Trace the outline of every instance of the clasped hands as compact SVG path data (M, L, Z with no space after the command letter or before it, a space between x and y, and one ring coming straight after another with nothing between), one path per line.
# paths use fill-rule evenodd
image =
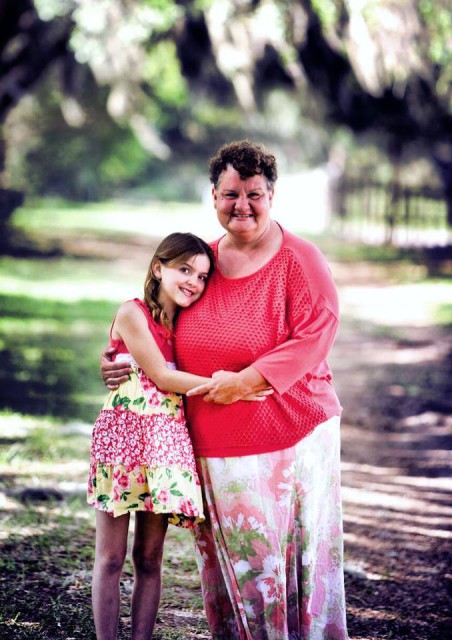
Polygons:
M207 383L194 388L187 392L186 396L204 395L204 402L218 404L230 404L239 400L254 401L262 401L273 393L273 389L268 386L259 390L254 390L244 382L241 373L220 370L212 374L211 381Z
M256 371L249 368L241 372L235 372L220 370L212 374L211 380L207 383L203 384L188 391L186 395L191 396L202 395L205 402L217 404L231 404L239 400L254 401L263 401L274 392L268 384ZM112 356L116 351L110 347L104 350L101 357L101 372L103 380L108 389L115 390L123 383L127 381L132 370L129 364L125 362L112 362Z

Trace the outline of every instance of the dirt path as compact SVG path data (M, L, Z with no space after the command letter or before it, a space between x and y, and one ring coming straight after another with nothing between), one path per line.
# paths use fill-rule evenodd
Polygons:
M380 296L386 322L383 327L360 313L358 304L352 309L346 306L341 329L331 363L335 372L336 384L344 409L342 436L343 487L348 617L350 638L364 640L379 638L417 640L445 640L451 636L447 619L450 603L447 588L450 577L451 478L452 406L452 343L450 331L421 322L416 326L405 324L413 309L424 303L414 292L407 308L390 308L393 284L375 270L368 274L367 295ZM341 264L339 284L342 299L356 301L363 283L357 281L357 268L347 270Z

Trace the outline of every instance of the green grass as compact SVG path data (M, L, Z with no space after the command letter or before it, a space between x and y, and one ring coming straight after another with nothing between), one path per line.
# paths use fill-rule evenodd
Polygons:
M12 221L15 228L28 231L76 231L86 230L100 235L113 233L129 233L134 229L141 234L154 235L153 226L150 221L156 218L164 218L169 215L184 213L188 216L198 214L201 205L197 203L167 202L154 202L135 198L110 201L92 204L69 203L62 200L50 199L42 199L27 203L16 211Z
M386 244L366 244L342 238L338 239L336 235L330 233L326 233L318 237L311 237L312 241L327 255L334 260L347 263L354 263L369 262L386 265L411 263L418 264L422 261L422 252L420 249L399 247Z
M447 325L452 326L452 303L445 303L437 306L435 317L437 324L442 325Z
M0 321L0 343L3 366L0 372L0 405L13 411L41 415L51 415L65 419L76 418L93 422L105 392L99 375L99 356L102 349L108 342L108 329L118 305L101 300L67 302L51 299L37 299L23 295L0 295L3 315Z

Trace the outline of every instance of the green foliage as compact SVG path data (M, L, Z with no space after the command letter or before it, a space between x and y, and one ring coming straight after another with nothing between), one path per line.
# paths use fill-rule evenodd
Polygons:
M450 46L450 35L452 31L452 14L449 3L445 0L420 0L418 5L420 14L426 25L429 36L429 53L433 62L446 68L449 64L449 72L452 59L452 50Z
M49 21L59 17L66 16L74 7L74 0L34 0L34 4L39 15L44 20Z
M109 194L115 189L135 184L141 180L150 163L148 155L130 130L125 129L112 146L110 153L106 154L102 160L99 169L100 177L104 185L103 192Z
M324 161L333 137L326 124L329 112L339 113L336 103L351 106L355 101L355 91L365 93L372 82L372 74L378 76L377 92L399 93L407 111L414 114L424 132L429 131L428 119L438 128L437 97L446 104L450 98L451 51L449 44L452 16L446 0L425 0L393 3L382 0L364 0L357 4L326 0L313 0L309 3L319 19L333 49L353 61L351 52L368 44L376 56L374 66L370 58L351 82L360 85L352 89L344 82L340 88L341 99L321 100L302 79L311 76L300 67L299 50L303 45L304 3L280 2L234 2L226 0L220 5L235 27L221 35L213 28L217 6L212 0L194 0L188 4L171 0L110 1L90 3L67 0L35 0L36 9L43 20L57 22L62 17L71 18L73 26L70 44L78 64L70 89L87 115L84 123L71 130L59 112L65 100L56 72L41 78L30 105L16 109L16 133L8 133L8 184L35 194L58 194L78 200L98 200L113 193L114 189L141 185L166 168L158 158L163 158L168 148L172 151L171 163L190 152L196 160L198 153L210 153L219 141L248 136L286 148L288 159L311 163ZM386 150L395 141L406 148L409 144L385 107L369 121L369 129L377 133L376 141ZM212 46L183 52L184 29L198 18L204 11ZM217 88L237 86L237 71L248 86L258 109L244 110L232 94ZM426 105L416 106L418 91L403 89L418 75L435 85L437 94ZM402 59L391 25L406 17L410 27L404 35L408 54ZM274 48L276 57L257 83L262 44ZM310 57L312 77L327 78L329 70L314 52ZM179 55L195 63L196 72L190 81L182 76ZM280 60L287 75L293 78L295 89L272 75ZM138 113L149 136L132 124ZM374 157L373 170L386 170L385 163ZM347 15L355 17L355 29L348 29ZM234 42L235 29L243 34L241 41ZM227 46L234 55L224 56Z
M324 27L328 29L334 26L337 22L339 14L337 3L333 0L312 0L312 5L314 9L317 13Z
M143 70L144 79L153 87L155 95L161 103L171 107L183 107L186 103L188 99L188 92L186 83L181 74L179 59L178 59L174 43L168 40L157 43L147 58Z
M75 200L98 200L116 188L132 184L141 178L149 163L149 156L128 126L120 126L109 117L105 109L105 94L96 90L89 73L83 76L84 90L80 103L85 111L85 121L79 128L69 127L63 118L60 108L62 97L56 78L52 73L32 97L16 111L10 124L11 141L16 135L15 131L26 131L28 135L21 134L16 144L10 145L8 161L12 186L25 189L30 194L55 194Z
M444 325L452 327L452 303L445 303L438 306L436 313L436 322L440 325Z

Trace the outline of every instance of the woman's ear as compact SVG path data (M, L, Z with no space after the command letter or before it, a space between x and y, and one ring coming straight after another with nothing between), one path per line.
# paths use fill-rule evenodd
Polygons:
M274 187L269 190L269 196L270 208L273 204L274 192Z

